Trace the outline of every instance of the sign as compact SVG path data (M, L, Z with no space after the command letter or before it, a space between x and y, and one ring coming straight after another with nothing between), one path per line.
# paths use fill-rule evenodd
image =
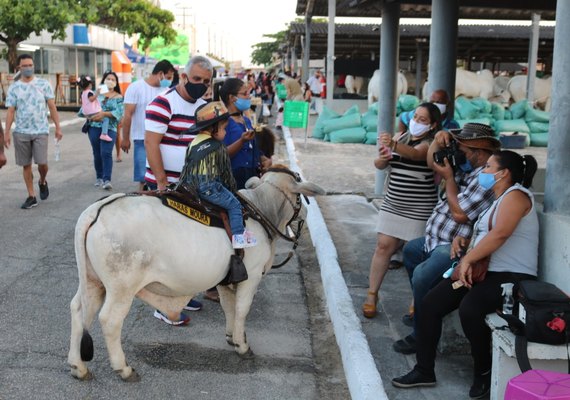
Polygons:
M309 109L309 103L304 101L286 101L284 105L283 118L283 125L292 128L306 128L308 123Z

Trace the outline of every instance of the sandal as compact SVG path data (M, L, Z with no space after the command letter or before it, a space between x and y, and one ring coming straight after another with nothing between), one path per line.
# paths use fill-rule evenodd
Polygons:
M364 317L368 318L372 318L376 316L377 312L377 308L378 294L377 292L368 291L368 295L373 295L375 300L373 304L368 303L364 303L362 306L362 310Z

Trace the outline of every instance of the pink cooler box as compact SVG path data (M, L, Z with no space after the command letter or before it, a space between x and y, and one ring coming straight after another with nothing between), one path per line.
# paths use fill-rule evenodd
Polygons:
M513 378L508 383L505 395L505 400L570 400L570 375L558 372L539 370L530 370Z

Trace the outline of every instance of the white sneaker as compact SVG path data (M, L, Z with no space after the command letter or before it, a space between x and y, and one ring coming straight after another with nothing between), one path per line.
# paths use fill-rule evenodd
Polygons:
M107 190L112 190L113 187L112 186L111 182L107 180L107 182L106 180L102 186L102 189Z
M246 230L243 234L232 235L232 247L235 249L239 249L253 247L257 245L257 241L251 232Z
M103 179L99 179L101 178L97 179L94 185L96 187L101 187L104 183Z

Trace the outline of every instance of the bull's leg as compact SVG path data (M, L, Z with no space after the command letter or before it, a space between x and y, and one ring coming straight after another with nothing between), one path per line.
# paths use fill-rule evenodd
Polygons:
M126 359L121 344L121 334L123 323L131 307L134 296L128 293L120 295L107 292L105 302L100 312L99 317L109 355L111 365L114 371L116 371L124 381L134 382L140 380L140 378L133 368L127 365Z
M235 318L233 332L233 340L236 352L242 357L248 358L254 355L250 349L246 339L245 330L245 321L250 309L253 299L261 278L256 276L254 277L250 276L247 280L238 284L236 296L235 309Z
M85 288L88 290L87 297L89 301L88 305L83 305L81 301L81 294L79 289L71 302L70 306L71 316L71 324L70 347L68 355L68 362L71 368L71 374L75 377L82 380L88 380L93 377L81 357L80 347L84 329L90 327L94 318L95 314L101 306L104 298L104 289L98 285L93 285L88 283ZM85 320L85 326L83 323Z
M230 345L234 345L233 338L233 333L235 317L235 292L234 285L226 286L221 286L221 285L217 287L219 293L220 299L220 303L224 312L225 317L226 321L226 340Z

